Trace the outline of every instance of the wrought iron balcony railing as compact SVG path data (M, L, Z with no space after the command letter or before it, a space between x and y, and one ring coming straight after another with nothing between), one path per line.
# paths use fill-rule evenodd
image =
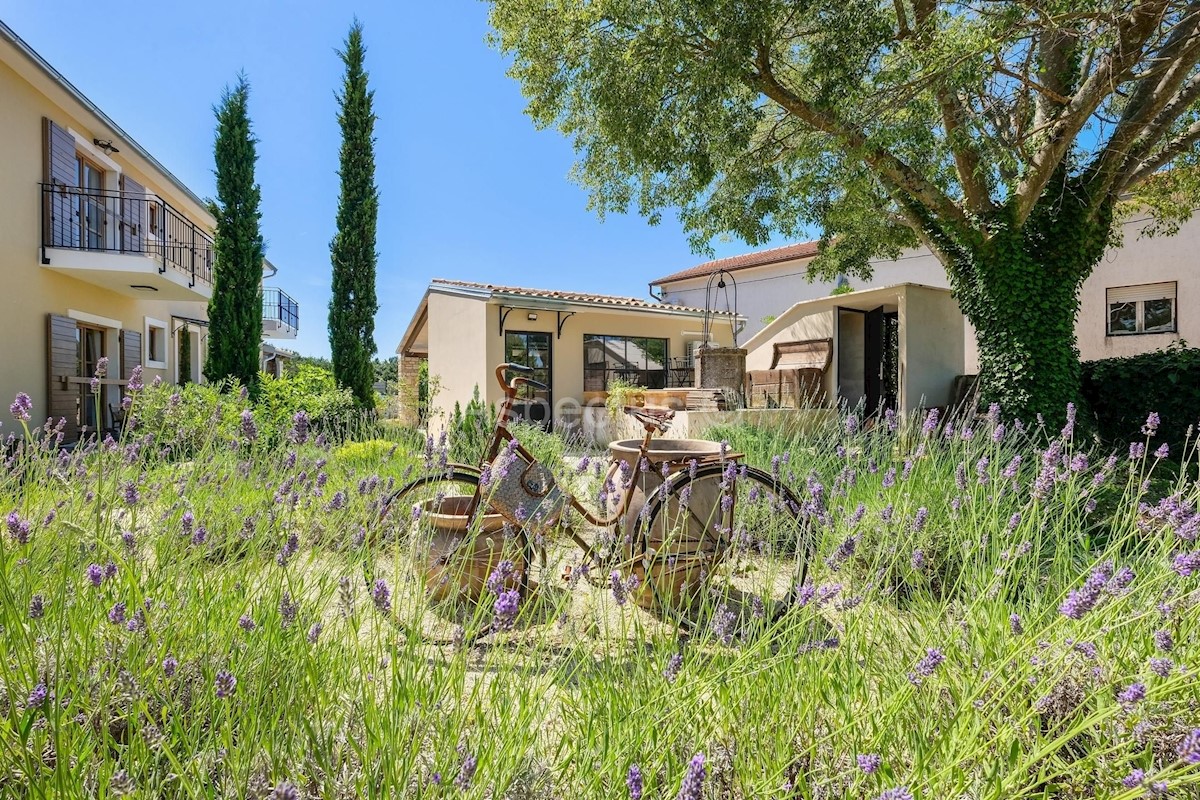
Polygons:
M171 270L189 278L189 287L200 285L211 288L213 280L213 240L210 234L160 198L144 194L83 189L62 184L42 184L42 235L43 263L49 263L46 248L56 248L147 256L157 260L159 274Z
M289 330L293 332L298 331L299 325L299 307L297 302L279 287L264 287L263 292L263 310L264 330Z

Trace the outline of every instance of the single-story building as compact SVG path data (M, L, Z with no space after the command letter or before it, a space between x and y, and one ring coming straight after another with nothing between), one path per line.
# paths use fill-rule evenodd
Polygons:
M890 408L905 415L921 407L948 405L956 377L964 374L968 354L965 320L949 289L910 282L799 301L773 319L745 343L747 372L753 377L780 365L780 352L797 345L808 345L811 353L821 355L806 368L819 375L820 387L808 403L802 397L798 405L830 405L835 401L853 407L862 403L866 409ZM753 407L761 400L752 393L748 399Z
M534 378L550 387L545 391L525 393L516 411L529 420L568 431L583 424L583 408L602 405L614 379L647 388L647 404L681 407L689 389L696 384L696 346L706 340L718 346L731 346L745 319L729 313L706 314L704 308L663 304L637 298L436 279L427 288L396 351L402 398L411 398L406 416L415 414L417 365L427 358L431 388L430 411L431 427L442 425L457 405L464 410L476 392L485 403L498 403L503 395L493 375L496 365L508 361L534 368Z

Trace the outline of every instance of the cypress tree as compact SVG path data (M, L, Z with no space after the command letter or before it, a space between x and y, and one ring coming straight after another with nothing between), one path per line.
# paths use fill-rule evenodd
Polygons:
M378 194L375 182L373 91L368 88L368 76L364 68L364 49L361 24L355 19L339 56L345 66L344 86L337 98L339 106L338 118L342 134L339 169L341 185L336 222L336 233L330 245L332 268L332 296L329 308L329 333L334 374L338 384L351 390L361 408L372 408L374 403L372 358L376 352L374 337L374 317L378 308L375 283Z
M179 375L178 382L181 386L192 382L191 363L191 349L190 332L186 327L181 330L181 338L179 344L178 353Z
M232 377L253 392L257 391L262 329L262 308L261 285L265 245L260 230L260 188L255 181L256 143L248 114L249 87L244 75L239 75L236 86L224 92L221 102L214 110L218 121L215 149L217 198L210 208L217 222L214 240L214 288L208 309L209 321L208 352L203 374L213 382Z

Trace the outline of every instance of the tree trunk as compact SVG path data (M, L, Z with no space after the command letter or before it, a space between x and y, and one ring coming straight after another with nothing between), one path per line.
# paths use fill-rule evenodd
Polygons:
M977 331L982 403L999 402L1004 415L1032 422L1039 413L1052 423L1064 419L1067 403L1077 400L1080 386L1080 365L1075 333L1080 287L1104 253L1111 222L1111 203L1096 213L1079 191L1067 190L1043 198L1022 227L1011 226L1011 210L1006 208L985 241L965 251L947 267L962 310Z

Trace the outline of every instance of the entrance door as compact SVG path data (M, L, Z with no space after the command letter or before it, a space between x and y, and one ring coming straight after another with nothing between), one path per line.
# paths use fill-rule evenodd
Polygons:
M533 368L531 378L547 386L547 390L535 390L530 387L523 387L512 409L518 417L547 429L552 428L552 395L549 388L552 384L552 357L551 334L547 332L530 332L510 331L505 333L505 361Z
M897 400L898 316L896 312L887 313L882 306L866 312L864 324L865 339L864 344L864 376L866 412L871 415L880 413L888 409L895 410Z

